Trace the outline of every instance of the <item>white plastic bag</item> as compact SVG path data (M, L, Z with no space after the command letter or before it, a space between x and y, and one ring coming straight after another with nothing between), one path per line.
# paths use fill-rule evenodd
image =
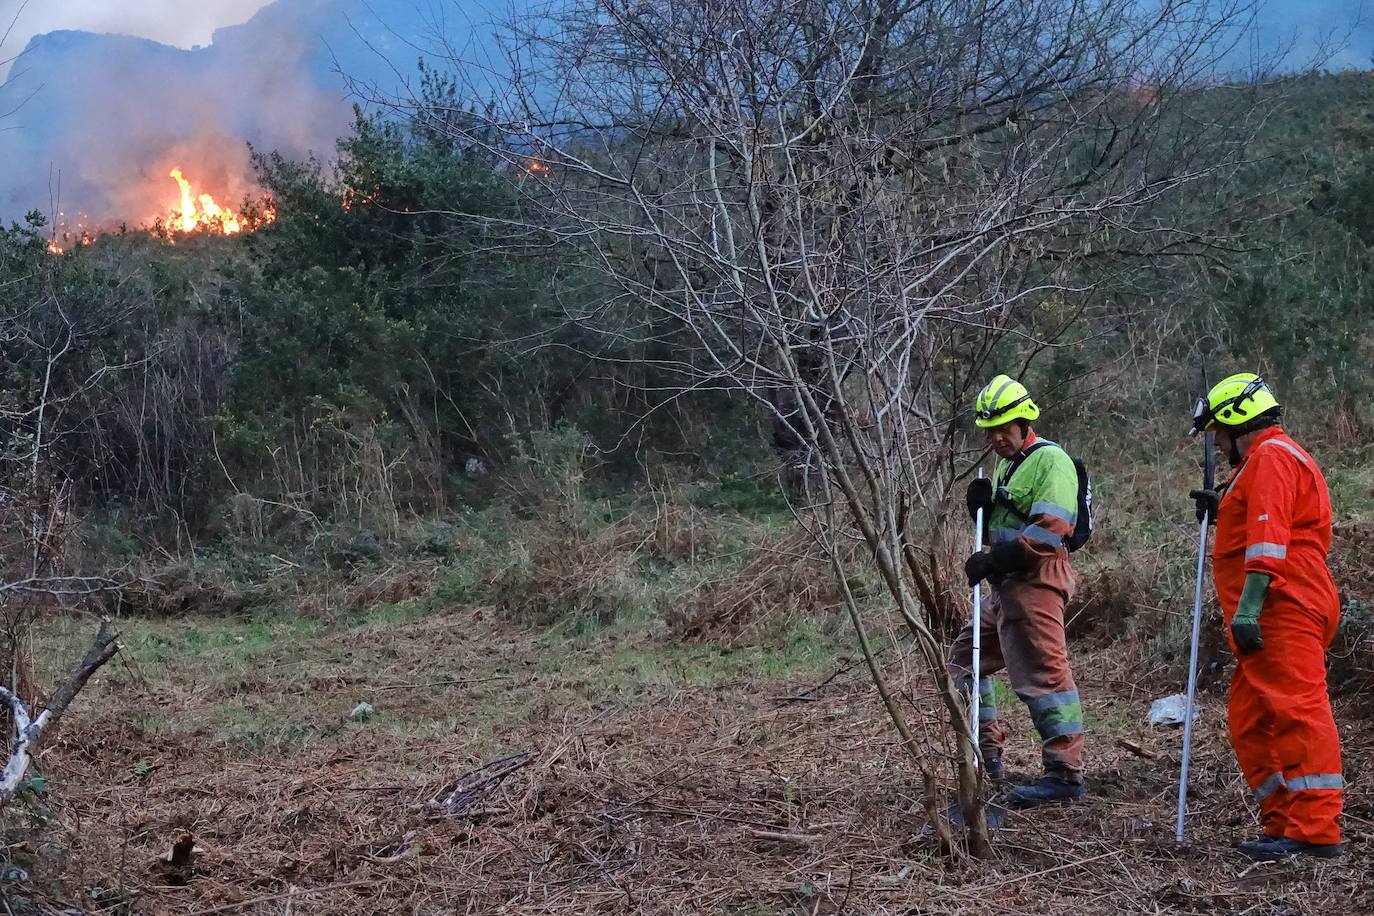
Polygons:
M1175 727L1183 725L1187 714L1187 697L1183 694L1176 694L1153 701L1148 718L1150 726L1171 726ZM1195 705L1193 712L1193 716L1195 723L1200 716L1200 709Z

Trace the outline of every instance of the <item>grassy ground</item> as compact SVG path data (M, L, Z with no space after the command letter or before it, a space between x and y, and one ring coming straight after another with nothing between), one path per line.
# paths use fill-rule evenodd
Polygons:
M128 621L122 656L84 696L41 761L50 826L67 835L61 868L65 901L94 911L160 913L871 913L1368 912L1368 834L1374 799L1362 786L1363 759L1350 760L1352 854L1343 864L1251 866L1226 850L1231 838L1255 829L1222 730L1219 698L1208 697L1200 738L1190 846L1178 850L1171 839L1177 732L1152 732L1143 722L1153 692L1119 677L1120 653L1079 649L1081 686L1089 701L1094 798L1083 805L1015 817L990 863L948 863L923 838L915 782L858 667L807 693L850 662L843 634L829 637L805 622L787 628L767 647L688 646L657 635L651 619L548 628L514 624L484 609L410 600L328 623L277 614L232 620ZM1012 770L1033 773L1038 755L1026 716L1010 702ZM471 772L516 753L511 774L448 810L454 793L501 769ZM183 831L201 848L192 871L171 870L161 859ZM1368 723L1343 707L1352 742L1368 747ZM72 620L64 630L74 651L84 625ZM348 713L365 700L376 712L356 721ZM894 675L907 663L899 652L886 653ZM1151 759L1125 751L1116 739L1134 741ZM920 681L908 677L909 696L920 699Z
M756 505L578 511L565 529L499 512L428 526L408 554L383 554L345 576L263 555L264 584L239 594L225 575L185 569L176 584L175 616L125 618L120 656L92 682L44 750L37 769L46 786L23 796L27 825L10 830L4 902L18 915L39 886L46 910L132 914L653 913L693 914L978 913L1358 913L1374 911L1366 876L1374 837L1374 795L1366 785L1374 732L1367 714L1368 665L1353 665L1359 634L1340 643L1333 675L1346 748L1348 858L1338 863L1251 866L1228 847L1258 829L1224 733L1223 672L1208 668L1186 847L1171 840L1180 735L1145 725L1151 699L1178 690L1191 596L1186 540L1158 524L1128 532L1164 510L1116 498L1116 523L1080 559L1086 580L1068 629L1090 735L1088 802L1013 817L990 863L945 859L930 845L913 768L892 736L818 565L784 521ZM1367 514L1351 507L1373 491L1367 472L1338 469L1338 573L1366 567ZM90 637L91 621L72 616L41 628L39 683L54 683ZM877 630L876 642L916 721L934 705L896 633ZM1035 776L1039 751L1026 714L1002 683L1012 775ZM200 850L188 869L164 861L183 835ZM1354 588L1346 614L1363 619L1374 598ZM183 610L224 602L258 609L229 615Z

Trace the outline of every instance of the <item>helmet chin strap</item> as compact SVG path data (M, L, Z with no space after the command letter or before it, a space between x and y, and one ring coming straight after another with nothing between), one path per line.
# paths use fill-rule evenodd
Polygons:
M1262 427L1258 429L1251 429L1241 434L1232 432L1228 434L1229 443L1226 455L1228 460L1233 467L1239 466L1244 457L1244 453L1248 451L1249 439L1266 427ZM1246 448L1242 450L1242 440L1246 440Z
M1227 453L1227 457L1228 461L1232 467L1237 467L1241 462L1243 457L1239 447L1237 438L1233 437L1229 437L1229 445Z

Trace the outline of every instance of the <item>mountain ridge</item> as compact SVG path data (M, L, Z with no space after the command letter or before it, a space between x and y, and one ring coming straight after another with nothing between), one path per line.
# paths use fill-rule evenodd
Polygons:
M61 30L32 37L0 92L0 220L14 220L30 209L77 211L96 221L126 220L136 224L164 214L173 190L166 173L173 166L185 167L193 181L217 196L235 201L254 189L246 144L296 157L332 154L335 140L352 122L351 86L363 86L383 95L404 93L417 62L442 35L473 58L500 70L489 23L499 11L531 0L275 0L241 23L216 28L209 45L186 49L124 34ZM1332 58L1332 66L1363 67L1374 44L1374 24L1355 21L1346 50ZM1301 20L1295 10L1277 9L1254 31L1258 46L1279 46L1281 34ZM1338 22L1343 0L1313 0L1304 14L1309 22ZM1304 66L1311 42L1290 47L1291 66Z
M211 44L187 50L130 35L63 30L32 37L0 93L0 140L0 219L13 220L32 208L47 211L57 196L57 210L98 221L123 220L138 223L163 214L175 188L166 175L170 167L185 167L190 178L219 197L235 200L252 191L247 143L297 156L332 154L334 140L349 128L353 103L345 77L387 92L400 92L437 29L453 24L434 0L391 4L381 14L369 0L276 0L242 23L216 29Z

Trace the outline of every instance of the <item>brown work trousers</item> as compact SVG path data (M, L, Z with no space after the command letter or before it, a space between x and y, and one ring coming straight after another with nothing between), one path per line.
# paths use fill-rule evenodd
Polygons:
M1038 557L1038 567L1021 575L1009 576L993 583L992 600L983 607L980 676L979 739L984 759L1000 759L1005 735L997 717L991 675L1005 668L1015 693L1027 706L1042 741L1042 757L1045 773L1075 783L1082 783L1084 741L1082 707L1069 663L1063 611L1073 591L1073 577L1066 549L1060 548L1050 555ZM946 667L963 690L972 690L971 677L973 635L971 623L965 626L949 650Z

